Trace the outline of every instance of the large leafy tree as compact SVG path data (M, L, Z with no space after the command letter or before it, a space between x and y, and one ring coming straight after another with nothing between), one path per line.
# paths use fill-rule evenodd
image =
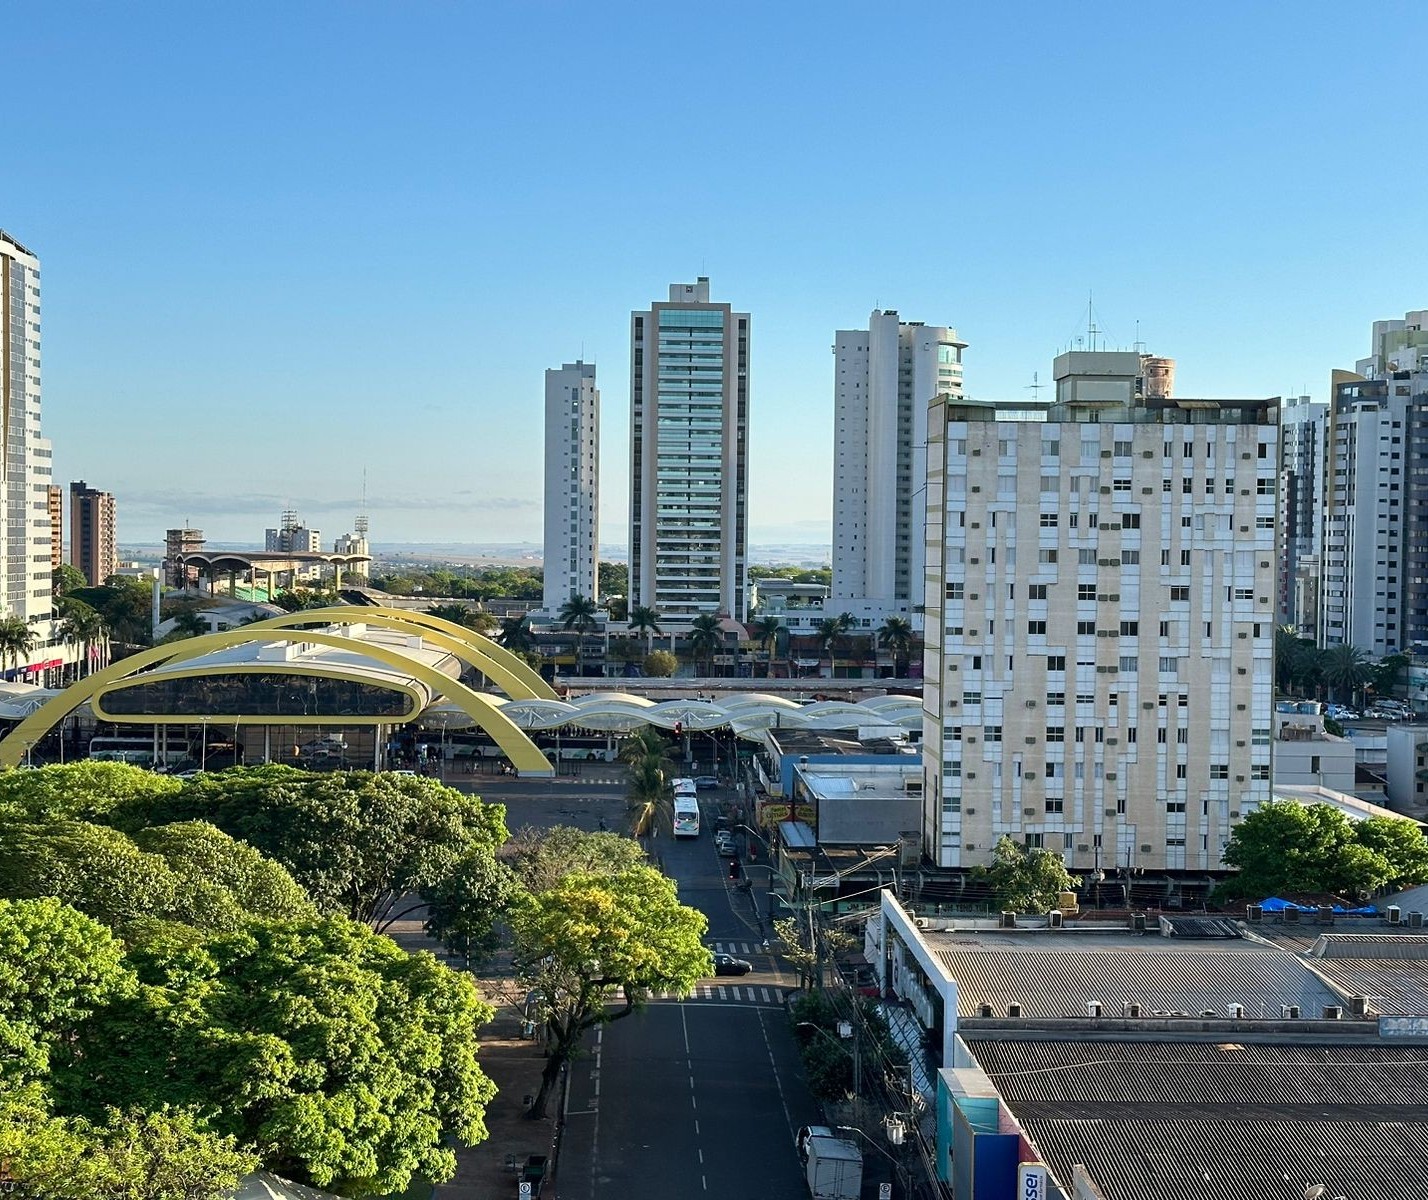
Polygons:
M517 831L502 851L502 858L509 864L521 886L530 892L542 892L557 886L565 877L575 872L606 875L614 875L644 862L646 856L636 843L625 837L609 832L590 833L565 825L547 829L527 827Z
M427 610L429 614L461 626L482 635L488 635L496 629L499 623L493 615L466 603L456 602L432 604Z
M991 863L979 872L997 902L1005 908L1020 912L1037 913L1046 912L1055 907L1060 892L1075 890L1077 880L1068 871L1060 855L1046 848L1025 846L1004 835L996 842Z
M99 612L113 641L129 645L148 645L152 639L152 608L151 589L140 580L118 575L106 579L105 585L73 589L68 595Z
M1281 894L1330 894L1362 898L1381 891L1428 881L1428 842L1413 822L1381 817L1356 823L1334 806L1283 801L1261 805L1234 828L1223 855L1225 862L1239 869L1239 874L1224 885L1224 895L1258 899Z
M155 927L127 955L141 985L133 995L111 1003L85 1020L52 1056L51 1088L63 1112L98 1121L111 1106L150 1112L202 1108L211 1131L261 1149L265 1165L285 1176L356 1196L402 1191L416 1173L438 1182L453 1175L455 1162L447 1137L472 1143L485 1137L484 1110L495 1089L476 1063L476 1031L493 1014L469 977L450 971L427 954L411 954L345 917L311 922L260 922L238 932L208 937L174 926Z
M708 922L702 913L679 903L674 882L649 866L635 866L613 875L573 872L554 887L518 898L510 917L517 972L522 981L541 996L548 1051L539 1091L528 1115L543 1118L547 1100L562 1069L578 1049L585 1034L595 1026L632 1015L653 990L688 994L697 980L708 975L713 963L703 940Z
M50 765L36 770L0 772L0 815L9 812L32 818L80 818L88 820L105 820L112 810L119 808L144 810L162 798L176 796L182 789L182 781L123 763L84 760L79 762Z
M322 911L342 913L381 932L431 899L441 902L434 932L444 936L449 925L459 924L462 941L479 936L475 924L494 920L505 886L494 866L494 852L507 839L503 806L483 804L478 798L425 778L358 771L311 773L280 765L211 773L190 781L179 794L115 816L142 826L180 820L206 820L284 865ZM494 890L483 896L476 883L485 880Z
M645 675L654 678L667 678L673 675L678 666L678 659L669 650L653 650L644 658L643 669Z
M534 645L534 638L528 615L506 617L502 622L496 638L504 648L516 654L530 654Z

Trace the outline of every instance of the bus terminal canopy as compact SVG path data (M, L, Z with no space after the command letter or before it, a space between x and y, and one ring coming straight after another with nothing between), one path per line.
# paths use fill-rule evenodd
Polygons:
M235 725L374 725L407 723L438 702L452 707L489 734L519 771L530 776L551 776L554 769L522 729L502 712L502 698L473 689L459 680L463 664L481 672L513 702L554 701L554 692L523 660L481 635L432 615L371 607L338 606L290 613L230 630L161 645L120 660L50 697L22 719L0 743L0 765L17 766L28 748L78 707L88 703L98 717L118 723L177 724L212 721Z

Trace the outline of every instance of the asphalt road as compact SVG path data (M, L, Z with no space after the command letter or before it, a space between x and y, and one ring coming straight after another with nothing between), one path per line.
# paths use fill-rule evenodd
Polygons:
M706 979L689 1000L657 999L640 1012L603 1028L571 1070L565 1138L557 1182L558 1200L627 1200L631 1197L718 1197L722 1200L805 1200L807 1194L792 1141L796 1127L818 1120L817 1106L803 1085L799 1060L780 996L794 982L761 947L748 898L727 890L727 862L717 857L707 826L699 840L666 843L659 849L664 869L679 882L682 902L700 908L709 919L711 945L750 960L756 968L749 976Z

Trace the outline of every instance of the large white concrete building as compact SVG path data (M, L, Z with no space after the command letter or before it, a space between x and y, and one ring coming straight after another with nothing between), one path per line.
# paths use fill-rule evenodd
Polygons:
M876 629L887 616L906 618L921 632L925 552L927 411L935 396L962 396L962 343L953 329L903 321L895 311L873 310L867 330L840 330L835 334L833 576L827 613L852 615L862 628Z
M1416 311L1399 320L1373 322L1371 355L1356 364L1356 372L1334 372L1328 421L1323 552L1319 614L1321 645L1350 644L1375 657L1400 652L1428 652L1428 482L1414 475L1410 465L1428 454L1428 431L1422 417L1428 409L1428 311Z
M37 257L17 240L0 230L0 397L3 401L6 452L0 501L0 561L4 571L3 614L23 619L37 634L37 645L27 661L14 664L13 676L34 683L57 683L66 652L53 635L52 536L49 502L52 450L49 442L41 436L40 267Z
M671 284L668 300L631 314L631 399L630 605L655 608L663 625L680 627L702 613L723 613L741 621L747 617L747 516L749 315L709 300L709 280L701 276L694 284Z
M1252 806L1269 798L1272 713L1276 497L1279 462L1277 401L1157 398L1141 395L1138 354L1076 351L1055 359L1056 401L1034 413L953 399L934 403L930 412L924 733L925 851L942 867L983 865L1000 836L1062 852L1073 870L1214 871L1231 828Z
M544 609L554 616L574 595L598 600L599 490L599 426L600 404L595 365L578 361L545 371Z

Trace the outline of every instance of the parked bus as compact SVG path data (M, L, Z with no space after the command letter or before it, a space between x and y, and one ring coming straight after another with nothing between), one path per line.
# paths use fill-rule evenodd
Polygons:
M700 813L698 801L693 795L676 795L673 802L673 833L675 838L698 838L700 831Z

